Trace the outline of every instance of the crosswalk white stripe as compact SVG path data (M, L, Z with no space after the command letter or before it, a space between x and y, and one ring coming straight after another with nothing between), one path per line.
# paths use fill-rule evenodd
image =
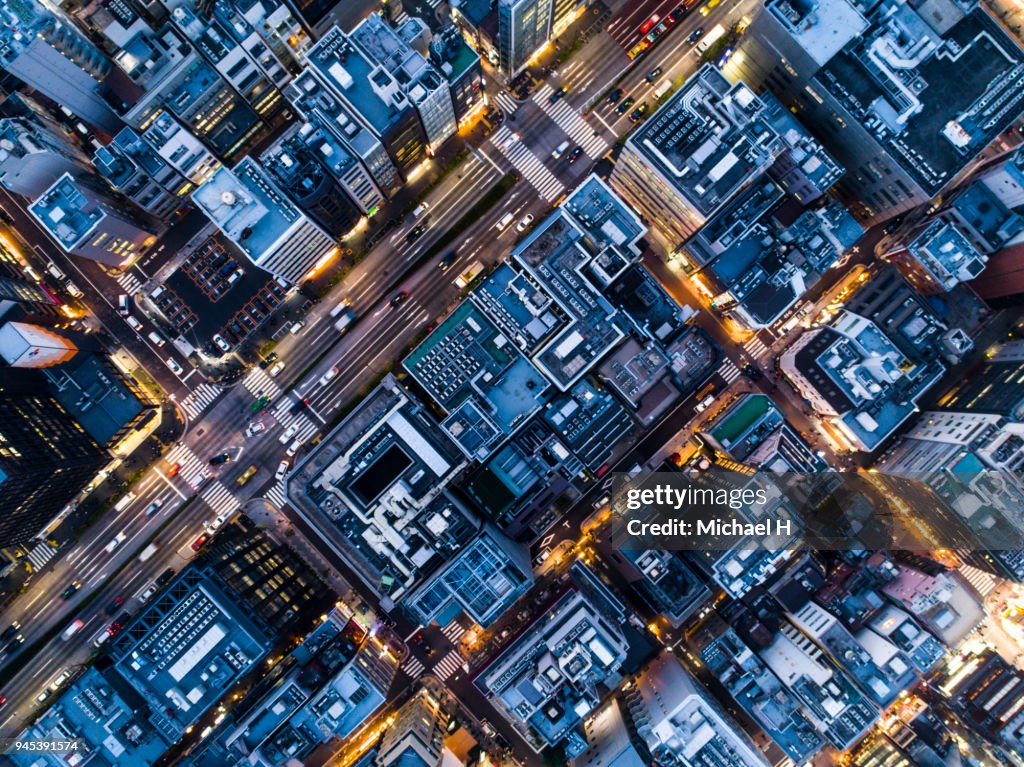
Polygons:
M280 421L284 414L295 404L295 400L287 396L286 398L279 400L274 407L272 413L273 417Z
M132 272L127 272L121 274L116 277L116 281L123 290L130 295L134 295L141 291L142 283Z
M755 337L743 345L745 349L753 358L758 359L770 351L769 347L758 337Z
M964 564L959 568L959 572L978 593L983 599L996 588L997 584L995 577L984 571L969 565Z
M317 433L318 429L315 423L304 417L305 421L301 426L294 439L299 441L304 442Z
M519 105L513 98L503 91L497 94L496 97L498 104L505 112L510 113L514 112L518 109Z
M265 370L256 367L245 376L242 381L243 386L255 397L266 396L275 397L280 393L281 389Z
M286 503L286 499L283 480L277 482L274 486L267 490L264 497L280 510Z
M180 406L192 417L196 417L204 411L222 392L221 388L212 384L205 382L201 384L180 402Z
M462 667L465 661L457 651L451 650L433 669L433 674L438 677L441 681L444 681L457 670Z
M56 556L56 550L45 542L39 543L28 552L27 557L35 570L39 570L48 562Z
M450 624L441 631L451 642L455 643L465 633L466 629L460 624L456 622Z
M403 671L411 677L415 678L421 675L425 669L424 664L416 658L410 655L403 663L401 667Z
M231 492L219 481L215 481L206 488L201 495L201 499L217 513L228 511L232 511L239 507L239 502Z
M735 364L730 359L726 359L718 371L727 384L738 378L741 373Z
M550 201L556 199L564 189L564 185L541 163L533 153L518 140L513 142L506 148L512 133L506 126L502 126L491 139L491 143L520 171L525 179L538 190L542 197Z
M553 91L549 84L544 84L533 96L534 102L565 131L567 135L579 145L587 155L593 158L599 157L608 149L608 143L601 135L595 135L595 129L575 110L562 99L552 104L549 99Z

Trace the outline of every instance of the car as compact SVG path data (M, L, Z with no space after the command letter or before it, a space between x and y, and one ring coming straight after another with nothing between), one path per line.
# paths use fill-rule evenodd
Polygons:
M229 461L231 458L230 454L226 452L219 454L214 456L209 459L209 464L213 466L221 465Z
M6 644L4 648L5 653L12 654L18 651L24 643L25 639L23 635L19 633Z
M210 524L211 529L216 530L223 526L233 514L233 512L225 511L218 514Z
M697 43L703 36L705 31L703 27L699 27L693 31L687 39L687 41L691 46Z
M455 253L450 253L440 260L438 264L438 268L443 272L448 270L451 266L455 259Z
M147 508L145 512L145 516L151 516L157 512L161 507L161 501L153 501Z
M166 363L167 367L174 373L179 376L183 374L183 370L180 364L176 362L173 358L167 358Z
M528 214L523 217L517 225L517 231L522 232L526 230L534 220L535 218L533 214Z
M0 708L4 707L7 704L8 700L4 695L0 694Z
M410 295L408 291L402 290L393 296L389 302L391 307L398 307L408 299Z
M165 471L165 475L168 477L173 477L180 471L181 467L181 463L172 463Z
M757 381L763 378L763 374L755 365L747 363L743 368L743 373L753 381Z
M17 634L21 627L20 622L14 621L11 625L0 634L0 641L7 641Z
M67 627L62 634L62 639L66 641L79 632L85 625L84 620L76 618Z
M674 23L678 23L685 13L685 8L681 6L676 8L669 15L669 19Z
M621 88L617 88L611 92L608 97L609 103L614 104L618 102L622 98L624 94L624 90Z
M61 595L62 600L69 600L82 586L81 582L77 580L73 580L64 590Z
M108 635L112 637L117 635L123 628L123 625L120 619L118 619L113 621L106 627L106 631Z
M422 632L418 632L413 639L413 644L420 648L427 656L432 655L434 651Z
M205 544L209 539L209 535L206 531L197 537L190 546L190 547L194 552L198 552Z
M328 369L321 377L318 382L318 386L324 386L334 378L336 377L339 371L338 367L335 366Z
M289 443L295 436L299 429L299 423L292 423L279 437L279 441L283 444Z
M106 613L115 613L122 607L124 603L124 599L120 596L116 596L112 601L106 608Z
M258 364L261 369L265 369L278 360L278 356L276 352L272 352L266 356L267 357L262 358Z
M239 486L244 486L258 470L258 466L254 464L250 466L237 478L236 483Z
M215 334L212 338L214 343L221 351L226 353L230 352L231 348L225 339L219 334Z
M151 585L141 594L139 595L139 599L140 603L145 603L156 593L157 589L156 585Z
M696 408L696 412L703 412L709 408L714 401L714 396L709 394L701 402L697 404Z
M649 83L653 83L662 72L663 71L662 67L657 67L646 75L646 81Z
M251 437L266 430L266 425L260 422L255 422L247 426L244 433L246 437Z
M648 109L648 105L645 103L641 103L629 116L630 121L634 123L639 122Z
M286 460L282 460L279 465L275 473L275 480L279 481L284 478L287 473L290 466L289 462Z
M573 163L582 155L583 151L581 147L577 146L572 151L568 156L567 160L569 164Z
M616 110L619 115L623 115L632 107L636 100L632 97L628 97L620 103Z
M567 92L567 88L565 86L561 86L553 92L549 98L549 103L555 103L561 99Z
M53 691L48 688L42 691L35 699L35 702L40 705L46 702L54 693Z
M297 453L302 446L302 441L297 439L298 440L293 441L286 451L286 456L291 457L297 454Z
M271 366L267 372L272 377L276 377L283 369L286 363L282 360L275 363Z
M174 568L167 568L155 581L156 586L162 586L169 582L174 576L176 574Z
M405 239L409 243L415 242L426 230L426 224L420 224L408 232Z
M128 325L138 332L142 331L143 327L142 323L136 318L133 316L129 315L125 318Z

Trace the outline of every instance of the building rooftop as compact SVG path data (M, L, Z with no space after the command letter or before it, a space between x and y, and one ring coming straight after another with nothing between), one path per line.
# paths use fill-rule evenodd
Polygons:
M974 9L939 38L910 4L899 4L858 43L835 54L816 77L867 130L871 131L928 195L935 195L981 151L1024 111L1024 92L1015 85L1024 74L1024 53L1002 27L983 9Z
M709 671L721 683L740 706L796 764L804 764L824 746L824 740L803 712L801 704L791 691L784 687L778 678L732 629L727 630L703 647L700 654Z
M711 426L706 432L713 446L725 452L731 459L764 470L778 472L812 472L825 470L827 466L789 425L781 411L766 394L742 394L711 422Z
M378 145L377 139L365 126L361 119L362 113L357 107L355 111L342 101L334 96L321 82L313 72L308 69L300 73L286 89L286 94L295 107L312 122L342 137L359 157L368 157ZM332 82L328 75L321 74L327 82Z
M715 211L754 176L770 164L779 147L779 136L766 118L764 102L743 83L731 85L717 69L708 63L699 70L629 137L629 143L670 183L674 184L690 205L706 217Z
M597 389L587 379L580 381L567 392L555 394L546 405L543 414L543 419L567 449L590 471L596 472L610 460L613 449L633 427L633 421L619 400L606 389Z
M87 195L76 183L70 174L64 174L29 207L29 211L61 244L65 250L73 249L86 238L106 215L103 209L91 195Z
M983 271L987 260L959 230L955 225L936 219L905 246L907 250L924 270L945 290L951 290L956 284L974 279Z
M854 5L846 0L770 0L764 5L818 66L822 66L849 43L860 36L867 29L867 22Z
M276 250L291 233L303 214L269 179L252 158L246 157L232 169L222 167L191 195L193 200L210 218L212 222L257 265Z
M707 600L712 593L700 577L673 551L619 549L621 553L643 577L635 584L652 599L653 605L674 627L678 627L682 622Z

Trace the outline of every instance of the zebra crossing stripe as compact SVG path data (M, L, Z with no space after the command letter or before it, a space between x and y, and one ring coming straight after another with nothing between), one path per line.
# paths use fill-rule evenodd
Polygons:
M277 383L268 375L266 371L257 367L252 370L242 381L243 385L254 397L267 396L272 398L277 396L281 390Z
M116 280L120 287L126 291L129 295L133 295L141 291L142 283L133 273L127 272L117 276Z
M728 383L730 383L740 376L740 371L731 360L726 360L719 372L722 378Z
M181 407L192 417L196 417L204 411L220 394L222 390L220 388L209 383L202 383L190 394L180 402Z
M411 677L415 678L420 676L425 671L425 665L416 658L412 656L409 656L401 667L404 672Z
M455 622L446 627L441 632L453 643L457 642L460 637L467 631L460 623Z
M507 127L503 126L491 137L491 142L522 174L525 179L538 190L541 196L549 201L555 200L564 191L564 186L521 141L515 139L512 133Z
M757 337L756 337L744 344L744 347L750 355L756 359L758 359L770 351L769 347Z
M239 503L230 491L219 481L215 481L203 491L200 498L218 514L225 511L231 511L238 507Z
M595 135L595 129L588 123L565 100L560 100L552 104L549 98L553 90L549 84L545 84L537 91L533 97L534 102L565 131L567 135L579 145L587 155L593 158L599 158L608 148L608 142L599 135Z
M433 674L443 681L447 680L455 671L463 667L465 662L461 655L456 651L452 650L433 668Z
M959 569L960 573L982 598L986 597L990 593L997 587L996 579L990 574L984 571L969 565L962 565Z
M265 499L269 501L280 510L286 503L286 499L283 482L283 479L265 492Z
M519 105L511 96L504 92L499 92L496 96L496 100L498 104L505 112L510 113L514 112L518 109Z
M28 552L27 557L33 567L37 571L56 556L56 550L44 542L39 543Z

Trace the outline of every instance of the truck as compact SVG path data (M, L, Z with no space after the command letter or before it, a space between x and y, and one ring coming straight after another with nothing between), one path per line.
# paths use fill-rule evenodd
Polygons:
M335 329L340 333L344 333L356 319L356 313L350 308L346 308L344 311L334 324Z
M672 87L672 82L670 78L665 78L656 88L653 93L654 100L657 101L663 97Z
M725 27L720 24L716 24L694 47L694 52L698 58L703 56L708 50L714 44L725 35L726 31Z
M138 558L139 562L145 562L151 558L156 552L158 548L155 543L150 543L140 554Z

